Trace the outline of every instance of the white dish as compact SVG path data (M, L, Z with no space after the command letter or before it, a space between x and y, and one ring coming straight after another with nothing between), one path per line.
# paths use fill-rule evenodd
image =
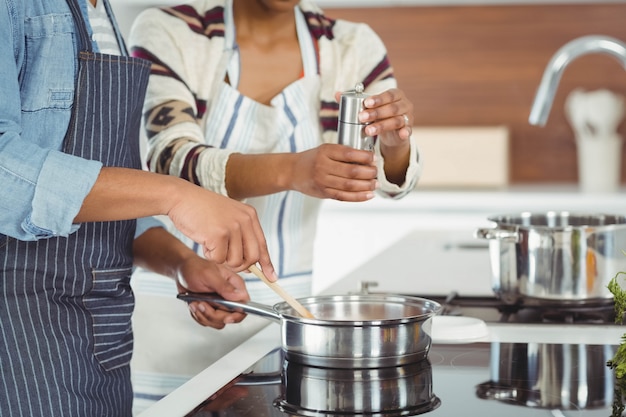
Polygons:
M447 316L434 316L432 320L432 339L433 343L463 343L476 341L486 337L489 332L486 323L482 320L471 317Z

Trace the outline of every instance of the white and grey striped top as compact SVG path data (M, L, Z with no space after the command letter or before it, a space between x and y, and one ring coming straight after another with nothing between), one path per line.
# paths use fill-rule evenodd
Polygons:
M121 55L121 53L113 27L105 8L103 0L97 0L95 8L88 0L88 13L89 19L93 32L93 40L96 42L101 53L112 55Z

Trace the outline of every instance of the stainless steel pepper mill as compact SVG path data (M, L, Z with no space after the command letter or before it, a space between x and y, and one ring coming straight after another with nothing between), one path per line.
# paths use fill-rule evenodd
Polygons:
M364 109L363 101L370 95L363 93L364 87L362 83L357 83L354 90L352 90L342 93L339 107L338 130L338 143L358 149L373 151L375 138L372 136L366 136L365 129L368 123L361 123L358 119L358 113Z

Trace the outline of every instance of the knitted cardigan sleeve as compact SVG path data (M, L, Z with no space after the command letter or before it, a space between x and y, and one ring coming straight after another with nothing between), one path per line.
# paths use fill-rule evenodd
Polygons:
M129 37L129 43L132 55L149 60L153 63L145 101L143 126L148 139L147 167L152 171L181 177L212 191L226 195L225 180L225 169L228 158L233 151L211 147L206 144L203 129L200 122L208 106L215 74L219 73L224 52L223 23L223 2L211 0L199 0L184 5L167 8L152 8L144 10L134 21ZM162 127L157 132L147 124L147 118L162 121ZM169 117L177 109L177 115L188 116L181 118Z

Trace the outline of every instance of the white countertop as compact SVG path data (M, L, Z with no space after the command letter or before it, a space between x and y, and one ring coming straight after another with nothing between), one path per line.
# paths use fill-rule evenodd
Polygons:
M400 200L394 200L378 198L362 203L348 203L331 200L324 201L325 206L332 210L353 210L357 205L359 210L377 210L391 208L398 210L409 210L455 212L483 212L487 211L492 213L542 210L570 210L600 212L619 211L626 213L626 187L622 187L618 193L586 193L579 191L578 185L568 184L526 185L516 185L501 189L474 189L454 190L420 188L418 183L417 190Z
M387 223L397 219L405 225L383 239L384 243L378 246L365 241L369 252L359 259L358 264L321 291L326 294L341 294L358 291L360 281L375 281L379 283L374 291L441 295L453 290L465 295L491 295L489 260L487 250L471 238L474 227L486 225L485 214L501 214L527 211L564 210L578 212L626 213L626 193L606 195L588 195L579 193L575 187L520 187L498 191L419 191L400 201L376 200L356 206L348 203L329 202L325 206L320 235L340 236L341 229L348 221L355 222L349 226L363 229L363 221L370 223L369 240L376 240L377 231L383 232ZM265 327L182 386L142 413L140 417L183 416L280 344L280 326L269 322ZM575 325L559 326L557 332L554 325L488 324L488 333L478 341L617 344L626 328L614 325ZM364 240L357 232L356 241ZM326 248L336 253L338 248Z

